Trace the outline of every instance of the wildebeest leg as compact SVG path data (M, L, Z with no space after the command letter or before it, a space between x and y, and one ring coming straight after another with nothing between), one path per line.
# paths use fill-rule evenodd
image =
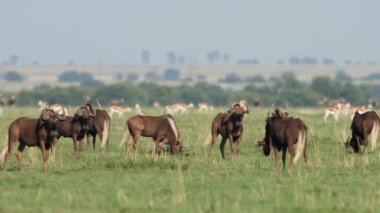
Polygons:
M230 146L231 150L231 154L233 154L235 152L235 148L236 144L234 144L234 142L232 134L233 133L229 134L228 139L229 137Z
M90 136L92 136L88 133L86 133L87 145L87 147L89 147L91 142Z
M42 154L44 162L44 171L47 171L48 167L48 164L49 154L46 149L45 144L45 142L44 141L40 141L40 147Z
M3 152L5 152L4 157L3 168L4 172L7 168L7 163L9 159L11 153L13 152L14 146L18 140L18 138L13 136L9 136L7 143L8 141L8 148L4 148Z
M137 144L140 136L140 132L134 132L132 136L133 138L133 142L132 146L134 150L135 152L137 148ZM128 144L128 141L127 142Z
M80 139L79 142L79 151L83 151L83 139Z
M306 149L307 143L307 139L305 139L305 143L303 153L304 157L304 161L306 165L306 169L309 170L309 167L307 154L306 150L308 149Z
M236 148L237 154L238 156L240 153L240 146L242 138L242 132L241 134L237 141L236 147L237 149Z
M361 151L360 148L361 150L360 139L357 135L356 137L356 150L355 151L356 153Z
M227 138L223 137L221 142L220 145L220 149L222 156L223 159L225 159L225 156L224 149Z
M275 161L276 167L276 171L280 170L279 169L280 160L279 155L279 150L275 147L273 147L275 155Z
M283 152L283 169L285 169L285 165L286 155L287 148L289 150L290 158L289 165L289 169L291 169L293 164L293 160L294 160L296 154L295 152L295 148L294 144L290 144L292 145L288 145L290 146L288 147L285 146ZM300 143L299 141L298 143Z
M163 140L164 139L156 138L154 141L155 145L154 154L156 150L156 148L159 148L160 149L160 153L164 153L165 149L165 147L159 142Z
M74 155L76 155L78 152L78 148L77 139L77 135L75 134L73 134L73 138L72 136L73 140Z
M54 138L51 144L51 148L50 146L51 152L51 158L50 158L53 163L55 159L55 147L58 141L58 139L56 138Z
M93 142L93 148L95 151L96 138L96 134L91 136L93 137L93 139L92 144Z
M211 155L212 148L214 144L216 139L217 139L218 133L216 131L212 130L211 133L211 142L209 148L209 158Z
M19 168L20 170L24 170L24 167L22 157L22 152L24 151L25 145L24 143L20 143L18 149L15 154L18 162Z

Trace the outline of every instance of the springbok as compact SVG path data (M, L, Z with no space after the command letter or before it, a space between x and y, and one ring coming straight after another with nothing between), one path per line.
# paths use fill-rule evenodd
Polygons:
M198 104L199 110L199 112L207 112L213 110L214 107L211 105L205 102L201 102Z
M166 106L165 111L166 114L170 114L173 115L177 113L183 114L187 113L188 109L194 107L194 104L192 103L187 104L187 105L183 103L177 103L175 104Z
M118 114L119 119L120 118L124 117L124 113L126 112L130 112L132 111L131 108L127 107L119 106L115 105L111 105L109 109L109 114L111 118L112 118L112 117L114 113Z

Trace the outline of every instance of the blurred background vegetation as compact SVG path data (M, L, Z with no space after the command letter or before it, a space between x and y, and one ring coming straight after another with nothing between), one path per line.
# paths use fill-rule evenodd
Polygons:
M47 84L43 84L31 90L23 90L17 93L17 104L22 106L31 105L36 105L38 100L44 100L50 103L63 103L69 105L78 105L84 103L87 98L98 99L102 105L107 105L111 99L125 98L125 105L133 106L137 103L146 106L151 106L153 102L157 101L164 105L180 102L196 104L200 102L207 102L216 106L222 106L236 100L245 99L252 103L256 99L260 99L263 106L271 105L274 101L278 104L283 104L287 103L291 106L315 106L317 101L326 98L330 100L335 99L344 98L354 105L366 105L369 98L377 97L380 91L380 86L354 82L350 79L343 76L343 80L332 79L328 77L316 77L309 83L299 81L292 72L285 72L279 77L266 80L258 76L249 81L242 89L236 90L225 88L217 84L211 84L204 82L200 82L190 85L185 83L175 86L159 85L152 82L134 83L128 79L119 83L107 85L95 80L91 77L78 73L73 73L77 76L82 76L79 80L80 84L67 87L52 86ZM10 96L10 93L3 93L3 97ZM70 78L64 75L61 75L63 79Z

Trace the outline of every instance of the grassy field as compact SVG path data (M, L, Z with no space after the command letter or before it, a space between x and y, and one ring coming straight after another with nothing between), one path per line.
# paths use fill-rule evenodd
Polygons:
M183 154L174 156L158 155L152 156L151 152L153 145L150 138L140 140L138 153L126 155L124 149L118 147L126 119L113 119L112 125L110 150L104 154L99 150L99 139L96 150L86 148L78 158L73 156L72 143L71 139L61 139L57 146L56 158L47 172L42 172L42 158L38 148L27 148L24 155L25 171L18 171L15 155L12 155L8 171L0 173L0 212L169 212L303 212L308 211L321 212L377 212L380 208L380 148L366 154L355 155L343 147L342 142L349 134L350 121L348 117L335 123L330 120L326 125L323 121L323 114L322 110L304 109L296 109L292 111L293 116L302 118L309 128L308 151L311 169L307 172L302 159L289 171L275 172L273 156L265 157L260 149L255 147L256 141L264 136L264 122L267 109L254 109L244 120L245 130L240 157L231 156L227 145L227 159L222 161L219 149L220 137L213 150L212 157L208 158L203 144L209 130L211 122L217 111L205 114L193 111L183 116L175 116L181 136L187 148ZM0 118L0 138L4 139L9 123L19 116L24 115L36 117L39 112L34 108L16 108L7 110L4 116ZM147 114L160 114L152 109L147 110Z

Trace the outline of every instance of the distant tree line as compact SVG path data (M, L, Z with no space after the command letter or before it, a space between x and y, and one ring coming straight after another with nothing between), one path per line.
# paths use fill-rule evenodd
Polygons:
M357 85L350 81L337 81L327 77L317 77L313 79L311 83L299 82L291 72L285 73L280 77L273 79L268 84L262 84L248 83L242 90L236 91L228 91L217 85L209 84L205 82L200 82L192 86L186 85L174 86L163 86L152 83L146 83L134 84L127 82L120 83L107 86L92 87L83 85L64 88L45 85L40 86L28 91L21 91L18 95L18 105L36 105L39 99L45 100L51 103L57 102L72 105L78 105L84 103L84 100L89 96L100 101L102 105L106 105L111 99L122 98L126 100L125 104L132 106L137 103L147 106L151 106L153 102L158 101L163 105L179 102L187 103L192 102L196 104L201 101L205 101L217 106L224 106L229 103L241 99L247 99L251 102L257 98L261 98L263 105L270 106L274 101L278 104L283 104L287 103L292 106L315 106L315 103L325 97L331 99L345 98L353 104L367 104L369 98L374 98L374 91L380 91L380 88L365 84Z

